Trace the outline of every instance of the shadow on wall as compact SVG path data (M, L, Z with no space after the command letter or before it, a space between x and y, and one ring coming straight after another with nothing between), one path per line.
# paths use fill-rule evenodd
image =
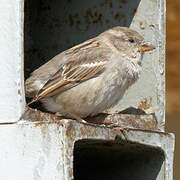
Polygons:
M159 148L154 147L126 141L117 142L113 141L95 140L84 140L76 141L74 149L74 174L75 180L97 180L101 179L108 180L155 180L159 179L161 172L162 174L161 168L164 161L164 155L163 151Z
M77 44L95 36L100 33L114 26L120 25L121 26L129 26L131 23L138 7L140 0L93 0L89 1L79 0L74 1L72 0L55 0L51 1L47 0L25 0L25 58L25 77L27 78L31 72L41 65L46 62L57 54Z

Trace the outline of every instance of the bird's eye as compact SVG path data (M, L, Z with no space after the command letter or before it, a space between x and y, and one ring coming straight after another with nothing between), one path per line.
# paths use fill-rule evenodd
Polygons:
M134 43L135 42L134 39L130 38L132 39L129 39L130 44L131 43Z

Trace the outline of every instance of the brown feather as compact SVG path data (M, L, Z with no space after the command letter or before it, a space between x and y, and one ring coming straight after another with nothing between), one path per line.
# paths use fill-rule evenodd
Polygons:
M62 65L59 70L53 74L45 84L38 92L31 102L33 102L37 101L45 97L47 97L55 95L75 86L82 82L95 77L103 72L108 61L109 57L111 51L105 44L101 43L95 39L93 39L86 42L76 46L66 51L65 52L65 57L67 58L67 62Z

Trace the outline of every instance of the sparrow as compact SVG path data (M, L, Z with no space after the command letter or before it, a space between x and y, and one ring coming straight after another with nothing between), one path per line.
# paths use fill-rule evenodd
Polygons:
M136 31L126 27L117 26L102 33L97 36L71 48L59 54L33 72L29 78L25 81L25 88L26 96L32 98L32 100L29 104L33 103L37 101L41 101L43 105L48 111L60 114L60 115L78 120L99 114L115 105L123 96L128 88L137 81L140 75L142 63L143 55L145 52L153 50L155 47L148 43L145 43L144 38Z

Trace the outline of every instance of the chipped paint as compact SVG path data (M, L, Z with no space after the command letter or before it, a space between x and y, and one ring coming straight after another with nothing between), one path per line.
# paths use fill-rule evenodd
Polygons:
M46 168L56 172L63 171L60 177L57 176L52 179L51 175L47 176L53 180L57 180L57 177L61 179L69 180L74 178L73 166L74 142L85 139L90 141L96 143L96 140L101 140L107 141L111 140L113 144L124 143L128 145L128 143L135 143L143 149L143 145L147 145L154 149L160 148L165 155L162 164L161 168L157 171L156 163L151 165L151 169L155 168L156 172L156 180L172 180L172 174L173 170L172 166L173 162L174 140L174 136L171 134L160 132L158 132L157 122L153 125L156 121L152 115L138 115L122 114L108 115L105 117L105 121L116 123L120 127L111 128L99 127L95 127L82 124L77 122L73 120L62 119L52 114L47 113L43 113L39 111L28 108L22 119L29 121L19 123L20 128L22 128L20 132L26 133L24 132L30 133L26 129L31 127L31 131L39 132L35 136L35 138L41 138L40 145L42 148L43 156L46 156L45 166L42 167L40 162L35 170L28 173L32 173L37 177L43 177L43 180L47 180L44 173ZM48 159L51 153L54 148L59 151L62 159L54 159L54 166L48 164ZM128 125L123 126L123 118L125 123L129 122L129 125L131 121L136 121L130 129L124 128ZM61 143L57 145L52 143L53 140L58 137ZM136 124L145 126L141 128L147 130L141 130L139 126L138 128ZM32 159L32 161L39 162L39 159ZM101 115L99 118L100 119L104 118ZM33 149L33 152L36 153L36 150ZM29 120L33 120L32 124ZM97 121L98 117L95 117ZM25 138L28 135L24 135ZM58 164L61 162L61 165ZM152 128L154 125L154 129Z
M128 128L137 129L152 130L159 131L162 129L159 129L157 120L156 119L154 114L129 114L125 113L121 112L123 113L109 114L101 114L94 117L88 118L86 119L88 122L97 124L97 126L103 124L111 127L116 126L118 126L122 128ZM32 109L28 107L27 106L25 113L22 117L23 118L31 122L34 122L36 127L40 126L45 123L48 125L50 123L56 123L62 126L63 126L62 119L64 119L53 114L45 113L44 113L40 111ZM72 128L74 128L70 126L67 128L67 132L71 131ZM46 129L43 131L41 132L46 132Z
M3 1L5 0L0 0L0 22L1 26L0 31L1 36L0 39L0 48L1 46L0 53L1 60L0 71L0 100L1 98L0 105L0 123L10 123L18 121L24 111L25 106L24 87L24 81L23 60L24 62L23 55L23 0L17 0L12 2L11 0Z
M152 106L152 97L148 97L150 98L145 98L140 101L138 107L140 109L144 110L145 111L151 108Z
M145 22L141 21L140 20L139 25L141 29L145 29L146 27L146 26Z
M1 168L0 179L7 179L30 180L35 179L40 180L67 180L74 179L73 174L73 160L74 142L84 139L97 145L97 141L103 141L105 142L101 145L110 148L114 146L118 146L124 143L123 147L135 143L137 147L138 145L137 152L142 148L143 150L147 144L147 151L149 148L155 151L160 148L165 154L162 166L159 161L161 168L157 169L157 163L151 163L150 169L155 169L157 180L172 180L172 167L173 161L174 139L173 135L171 134L153 131L138 130L113 128L93 127L77 123L76 121L64 119L52 122L52 115L41 113L43 115L38 119L42 121L37 126L36 122L28 122L28 117L24 116L22 121L17 124L7 125L1 125L0 128L0 150L1 159L0 168ZM151 162L154 162L160 158L156 153L157 158L153 157ZM38 113L34 117L38 117L40 112L36 111L30 115ZM136 153L136 147L132 152ZM146 171L147 175L152 171ZM46 121L42 122L45 117ZM110 174L112 171L106 172ZM121 152L121 148L118 150ZM113 143L108 143L110 141ZM147 159L151 159L151 157Z

